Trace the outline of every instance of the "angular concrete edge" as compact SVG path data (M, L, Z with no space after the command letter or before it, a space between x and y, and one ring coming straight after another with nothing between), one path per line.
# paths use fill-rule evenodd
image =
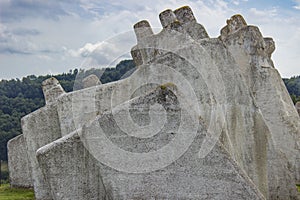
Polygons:
M76 131L55 141L44 146L37 150L37 158L41 169L47 183L50 187L53 199L105 199L106 192L102 180L97 162L89 153L82 144L77 132Z
M64 90L57 79L53 77L51 77L42 82L42 88L46 104L52 103L56 101L56 100L60 95L65 94L65 92Z
M132 199L142 197L145 199L150 199L154 197L160 199L168 199L185 198L198 199L200 196L210 198L221 199L266 199L257 187L234 160L228 151L224 147L221 142L217 142L209 154L203 159L198 157L199 146L201 146L202 140L199 136L184 154L177 160L165 168L148 173L137 173L130 174L119 171L101 164L100 167L107 195L119 199ZM89 141L89 136L96 137L100 125L105 131L109 127L114 127L111 133L106 133L108 138L118 140L121 134L112 118L111 114L108 112L99 116L92 122L83 129L78 130L79 135L86 137L85 146L92 145ZM134 102L132 103L144 102L142 97L133 98L127 103ZM130 142L130 138L122 137L122 140L126 140L128 144L136 144L136 142ZM47 157L46 152L49 152L43 148L39 150L43 156ZM121 110L127 108L121 106L115 111L122 114ZM125 184L124 190L120 188ZM167 132L159 134L168 134ZM120 189L119 192L115 187ZM168 182L163 182L168 179ZM93 149L93 146L89 146Z
M251 165L249 170L237 174L247 174L245 179L251 179L256 183L255 187L260 189L269 186L269 197L263 189L266 198L297 199L294 195L295 191L293 172L299 182L300 178L299 130L299 118L277 71L274 67L271 56L275 48L274 41L270 38L264 38L257 27L247 25L241 15L235 15L227 22L227 26L221 30L221 36L217 39L223 44L226 55L232 55L232 61L240 67L238 75L244 78L255 100L254 104L261 109L263 118L258 120L261 125L267 124L271 136L266 143L264 133L269 131L259 131L254 128L254 134L248 134L257 138L253 147L257 151L269 144L267 158L259 154L255 159L264 161L262 165L251 162L252 158L241 164L232 154L227 159L234 160L241 166L235 168L242 170L244 165ZM35 190L37 199L44 199L61 198L60 193L63 189L60 185L74 179L78 188L82 187L77 195L82 196L84 192L89 190L84 185L102 180L91 176L95 174L100 174L94 165L94 161L82 146L76 135L72 133L62 140L56 140L63 135L67 135L76 128L74 124L81 125L106 108L110 108L107 104L107 97L100 92L110 93L105 90L110 87L92 87L97 94L97 105L88 108L95 109L95 113L85 115L75 121L71 112L75 105L76 109L83 104L91 106L82 101L92 97L87 91L93 91L88 88L77 93L62 95L64 92L57 81L51 79L43 85L47 106L27 116L22 119L22 127L28 150L28 155L32 169ZM194 41L194 47L202 44L206 45L216 38L208 39L201 33L206 30L197 23L189 7L183 7L175 11L167 10L161 13L162 32L154 35L148 22L142 21L135 26L138 43L132 50L134 61L140 65L153 62L157 57L161 57L165 52L161 51L161 46L154 46L164 42L169 51L177 51L177 46L186 45L185 52L189 52L188 56L201 55L209 56L198 51L189 51L193 45L188 42ZM124 193L123 186L128 183L120 184L118 178L123 175L108 171L101 175L105 176L111 173L117 176L115 180L110 177L106 179L105 187L115 181L116 185L111 188L118 194L110 196L119 198L117 188ZM262 181L263 187L254 180L261 178L261 174L265 175L266 162L268 162L268 183ZM130 80L114 84L124 89L130 84ZM211 59L217 61L216 54L220 53L215 45L211 45L214 49ZM233 147L237 152L240 146L244 150L248 148L245 142ZM79 94L80 99L69 107L69 103L74 103L72 94ZM176 35L170 38L170 33L176 32L188 37L183 38ZM65 174L59 174L61 178L55 175L59 170L58 166L65 170ZM75 170L78 174L83 173L84 181L77 180ZM139 176L132 178L125 176L124 180L132 181L139 180ZM94 190L101 191L100 197L104 189L103 184L95 184L100 187ZM94 172L92 173L82 171L83 165ZM57 102L67 99L60 108ZM153 49L142 49L141 43ZM84 105L75 111L86 111ZM216 69L211 66L210 71L214 74ZM97 197L97 193L91 192L91 197ZM84 157L75 157L79 153L83 153ZM147 190L148 183L141 182L144 186ZM251 183L246 182L248 187L252 188ZM199 67L207 69L198 62ZM215 174L211 173L209 178L213 178ZM38 161L35 156L38 149ZM222 165L220 170L226 170ZM252 140L245 140L251 144ZM68 174L65 179L62 175ZM160 177L153 175L154 179ZM232 130L233 134L239 133ZM246 153L251 153L251 148ZM255 173L261 169L261 173ZM141 187L137 183L136 188ZM245 190L239 190L244 194ZM67 197L64 190L63 195ZM73 158L75 162L70 162ZM255 167L255 172L251 171ZM123 96L120 101L122 104ZM166 183L162 181L161 185ZM76 167L79 162L80 166Z
M272 38L264 38L261 33L258 27L247 25L244 19L240 15L236 15L227 21L227 25L221 31L221 36L219 37L228 50L233 56L239 67L244 77L251 89L256 102L270 131L275 151L283 153L288 162L285 163L285 167L294 172L295 182L300 182L300 172L299 168L300 164L300 128L299 117L287 90L280 76L279 72L275 69L271 56L275 48L275 44ZM272 182L276 183L276 180Z
M9 141L7 145L8 153L8 158L9 178L11 187L22 188L33 188L32 172L28 157L26 143L23 134L20 134L22 135L17 136L10 140Z
M49 186L45 182L44 176L42 174L41 169L37 161L36 154L37 149L61 137L60 125L57 110L56 104L49 104L47 105L24 117L23 117L21 121L23 134L27 145L28 155L29 160L32 170L32 176L34 185L35 197L38 200L48 200L52 199L50 192Z

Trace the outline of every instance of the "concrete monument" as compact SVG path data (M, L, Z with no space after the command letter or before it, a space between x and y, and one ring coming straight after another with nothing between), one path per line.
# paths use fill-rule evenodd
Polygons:
M138 69L128 77L119 81L100 85L99 77L91 76L83 80L84 89L65 94L57 80L53 78L46 80L43 84L46 106L26 116L22 120L24 147L21 154L28 154L28 161L20 159L20 163L15 162L18 157L14 145L14 138L9 144L11 177L19 176L16 165L26 165L31 172L36 199L202 199L299 199L295 183L300 183L300 119L279 74L272 64L271 56L276 46L271 38L264 38L257 27L248 25L241 15L235 15L230 18L218 38L210 38L202 25L197 22L190 7L186 6L173 11L165 10L159 16L163 29L155 35L146 19L134 25L137 43L130 51Z

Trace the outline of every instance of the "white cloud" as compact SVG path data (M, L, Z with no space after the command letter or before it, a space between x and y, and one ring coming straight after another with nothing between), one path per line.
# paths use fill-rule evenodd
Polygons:
M237 13L241 13L249 24L257 25L265 36L273 37L278 47L273 56L276 66L284 76L300 74L298 63L300 63L297 52L299 52L299 38L297 29L300 25L299 15L294 15L295 9L291 8L288 12L283 12L280 6L269 9L259 7L252 3L256 1L238 0L197 0L193 1L183 0L169 0L163 1L155 0L151 1L147 0L127 0L126 2L115 0L106 1L90 0L66 0L59 3L39 2L35 4L36 0L20 0L30 7L22 7L21 3L12 4L13 1L6 0L0 2L0 50L2 49L0 68L1 68L3 77L12 77L34 73L65 72L72 68L79 68L82 63L89 62L99 66L105 66L121 57L128 57L131 47L136 43L132 26L140 20L147 19L156 31L161 29L158 14L166 8L175 9L184 5L189 5L193 10L198 22L204 26L211 37L217 37L221 28L226 24L226 19ZM12 55L16 56L23 52L27 53L15 59ZM49 18L49 12L58 10ZM3 54L4 50L16 54ZM296 7L299 6L300 0L296 0ZM6 8L14 12L2 11ZM87 61L87 55L92 60ZM39 10L35 11L38 6Z
M36 50L36 45L33 43L28 39L26 40L22 40L22 37L19 36L20 32L18 30L16 35L13 30L8 30L10 29L6 26L2 24L0 24L0 53L3 54L30 54L34 51ZM25 35L29 35L27 29L24 34Z
M256 8L250 8L250 14L251 14L256 17L261 17L265 18L269 20L272 18L270 17L273 17L277 15L277 9L275 8L270 9L266 10L259 10Z
M297 4L294 6L295 9L300 10L300 0L295 0L293 1Z
M81 57L86 57L98 47L102 44L101 43L91 44L92 43L88 43L84 45L85 46L81 48L76 51L74 50L69 50L70 55L75 56L73 57L83 56Z
M231 2L235 5L239 5L241 3L237 0L232 0Z
M72 49L68 50L69 54L74 57L78 57L82 59L81 68L98 67L100 68L105 67L114 66L118 62L123 59L127 59L131 58L130 55L130 48L134 45L135 41L135 36L133 31L123 32L124 33L117 34L104 41L93 43L95 44L87 43L82 47L76 50Z
M164 10L169 8L174 9L184 5L190 5L194 11L195 16L199 19L199 23L203 23L214 36L218 36L220 28L225 25L226 17L231 15L230 13L234 14L234 12L228 8L228 4L224 1L219 0L213 1L209 4L205 4L203 1L193 2L175 0L175 1L154 2L145 1L139 2L128 0L126 4L122 4L118 1L111 1L114 6L123 8L123 11L118 11L118 14L112 12L94 20L90 25L96 29L101 30L101 27L107 27L106 30L113 31L113 36L103 41L98 41L94 43L85 43L81 48L68 50L69 54L76 57L81 57L85 59L81 65L82 68L84 65L99 66L97 67L109 66L114 61L124 57L128 58L131 49L136 43L135 35L132 28L133 24L143 19L147 19L152 25L152 29L156 32L161 31L161 26L158 19L158 14ZM91 9L91 4L85 5L85 9Z

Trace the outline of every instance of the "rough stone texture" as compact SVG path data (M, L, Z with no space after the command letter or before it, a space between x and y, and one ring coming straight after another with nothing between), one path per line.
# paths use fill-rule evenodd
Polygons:
M300 117L300 102L297 102L295 106Z
M46 103L46 104L50 103L54 101L61 95L65 93L63 89L57 79L53 77L50 78L46 80L42 83L42 87Z
M271 60L275 45L271 38L264 38L257 27L247 25L242 16L236 15L229 19L219 38L209 38L203 26L198 24L190 8L186 6L173 11L168 9L159 15L163 28L161 32L154 34L148 22L144 20L134 25L134 30L138 41L131 51L134 61L138 67L129 77L112 83L90 87L70 93L64 93L59 84L53 79L45 81L43 88L47 105L22 119L22 127L27 146L33 176L36 199L299 199L295 185L299 178L299 142L300 119L283 83ZM169 154L157 154L169 144L174 145L174 141L186 141L195 134L191 144L183 152L179 153L181 145L175 146ZM154 155L143 163L133 159L140 155ZM175 161L156 169L155 161L165 162L171 158ZM123 150L118 154L106 150L116 146ZM102 157L108 159L119 158L110 162L103 162ZM135 173L135 169L143 169L142 173ZM148 170L150 165L157 170Z
M198 152L206 133L204 129L205 124L201 124L198 134L189 149L177 160L167 167L150 173L132 174L117 171L100 163L101 172L107 195L114 199L208 199L265 199L256 187L238 166L220 142L217 143L212 150L206 157L202 159L198 157ZM153 151L158 149L169 142L180 133L178 129L180 118L183 113L179 114L180 106L176 101L176 95L168 88L166 89L157 89L149 94L135 98L128 102L131 106L130 111L133 115L132 116L138 123L145 122L145 117L149 111L149 105L157 103L163 106L167 111L168 121L162 130L152 138L142 139L134 137L128 135L118 128L115 120L126 117L125 106L113 110L114 117L109 113L100 116L88 126L81 130L79 134L84 142L84 138L88 138L96 133L99 128L99 124L109 139L126 151L144 153ZM90 143L89 150L95 149ZM143 165L151 165L151 161ZM149 69L148 66L144 69Z
M160 21L162 25L163 28L168 28L171 24L175 22L176 24L176 20L177 20L175 15L172 10L168 9L169 10L166 10L160 13L159 15Z
M90 75L82 80L83 84L83 87L86 88L94 86L101 84L101 83L99 79L96 75L92 74L93 75Z
M209 38L209 37L205 29L201 24L197 23L197 22L192 11L190 7L186 6L180 8L175 10L174 13L176 15L177 19L182 27L183 27L184 32L185 32L192 37L195 41L205 38Z
M31 167L28 158L27 150L25 141L23 135L23 134L20 135L10 140L7 145L8 153L8 158L9 176L10 184L12 187L16 187L29 188L33 187L33 184L31 172Z
M78 199L105 199L105 190L100 173L100 171L94 159L85 148L81 142L80 138L76 131L54 142L44 146L37 151L37 157L41 166L45 178L51 189L53 199L71 199L69 200Z
M26 142L28 154L29 161L32 169L32 176L35 194L36 199L50 200L52 197L49 186L46 182L39 165L36 156L36 151L41 147L61 137L60 128L56 106L52 104L49 104L44 107L22 118L22 129Z
M260 109L267 125L271 132L271 137L277 150L283 153L284 157L289 160L285 164L285 168L290 172L295 174L296 182L300 182L300 156L299 152L300 146L300 128L299 117L293 105L292 101L282 80L278 72L274 67L270 55L275 49L273 40L269 38L263 38L257 27L240 25L239 28L234 28L235 32L230 33L226 36L222 36L224 44L225 44L229 51L234 57L240 68L242 74L245 78L255 99L256 103ZM231 20L228 25L230 28L230 23L237 24L235 20ZM269 182L278 182L275 180L269 180ZM279 187L283 183L278 183ZM274 199L277 195L272 196Z

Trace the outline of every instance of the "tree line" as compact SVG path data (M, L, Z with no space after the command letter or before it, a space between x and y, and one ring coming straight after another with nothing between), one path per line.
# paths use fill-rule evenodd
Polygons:
M21 118L26 115L45 105L45 103L41 85L43 81L53 76L50 75L39 76L31 75L21 79L1 80L0 83L0 160L7 160L7 142L12 138L20 134L21 134ZM74 80L79 81L92 74L97 75L102 84L118 80L123 77L126 73L135 69L135 63L131 60L123 60L114 67L102 69L95 69L93 68L88 70L78 69L71 70L67 73L59 74L54 76L60 83L66 92L73 91Z
M284 78L283 80L292 99L294 103L294 104L299 101L300 101L300 75L298 76L294 76L288 79L289 78Z

